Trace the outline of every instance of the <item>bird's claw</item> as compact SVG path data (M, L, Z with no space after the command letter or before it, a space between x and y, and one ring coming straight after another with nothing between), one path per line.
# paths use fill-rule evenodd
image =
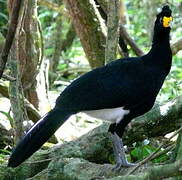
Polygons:
M111 170L116 171L120 171L121 167L133 167L137 165L138 164L126 162L117 162L113 169Z

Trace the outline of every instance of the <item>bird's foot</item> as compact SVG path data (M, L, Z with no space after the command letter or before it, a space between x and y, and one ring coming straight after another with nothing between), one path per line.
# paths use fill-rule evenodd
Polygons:
M123 143L122 141L116 133L115 133L111 135L111 137L113 144L113 148L115 156L116 161L116 165L113 169L113 170L118 171L122 168L120 167L132 167L137 165L133 163L129 163L126 158L125 156Z
M114 171L118 171L123 167L133 167L137 165L138 164L133 163L129 163L128 161L121 159L123 160L117 161L117 162L115 166L112 170Z

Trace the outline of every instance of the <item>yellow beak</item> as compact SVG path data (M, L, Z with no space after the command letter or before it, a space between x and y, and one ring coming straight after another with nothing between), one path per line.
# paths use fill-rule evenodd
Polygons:
M163 19L163 26L165 27L169 27L170 25L171 20L172 22L172 17L168 17L164 16Z

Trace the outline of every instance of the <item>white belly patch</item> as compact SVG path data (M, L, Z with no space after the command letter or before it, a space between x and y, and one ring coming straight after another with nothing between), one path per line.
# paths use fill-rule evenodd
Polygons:
M95 118L107 121L112 121L118 123L122 120L125 115L129 114L130 111L128 110L124 110L124 107L119 107L117 108L107 109L93 110L87 111L83 111L83 113L85 113L90 116Z

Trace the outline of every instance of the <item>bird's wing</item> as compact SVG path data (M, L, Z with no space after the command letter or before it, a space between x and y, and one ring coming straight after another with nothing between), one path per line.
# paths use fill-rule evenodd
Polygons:
M138 103L145 101L146 98L150 98L150 93L154 88L152 87L153 81L151 77L148 73L139 57L137 60L130 61L126 60L118 60L108 65L94 70L82 76L73 82L68 86L58 98L56 102L57 106L77 112L88 110L93 110L118 107L127 106L127 107L134 106Z

